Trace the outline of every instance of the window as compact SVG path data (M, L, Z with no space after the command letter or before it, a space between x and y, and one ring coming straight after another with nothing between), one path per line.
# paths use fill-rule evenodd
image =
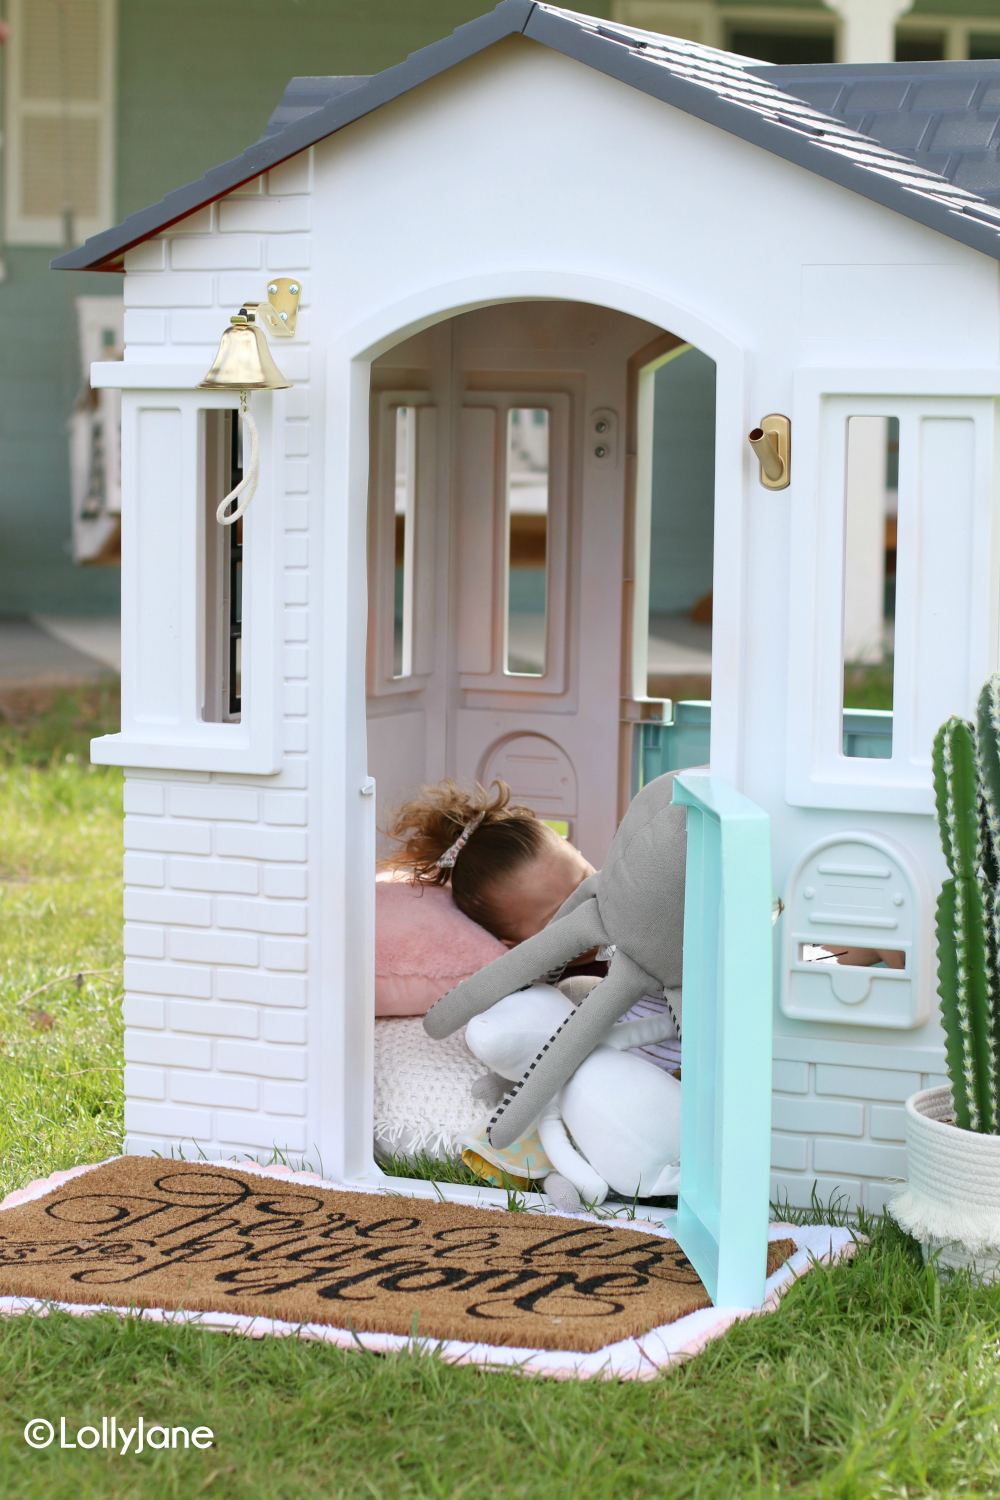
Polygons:
M850 757L884 758L891 757L894 668L895 582L898 499L899 426L898 417L850 416L847 423L844 520L843 679L844 755ZM880 720L859 711L873 710L886 716Z
M969 34L967 52L970 60L987 60L1000 59L1000 32L993 32L977 33Z
M895 44L895 61L908 63L943 60L945 56L945 35L940 32L913 32L897 30Z
M128 524L124 527L122 589L122 731L91 742L94 763L269 776L281 769L283 749L282 682L285 659L283 454L285 391L255 392L251 398L260 436L260 474L257 492L239 530L218 525L215 511L240 471L241 453L233 448L234 394L195 388L201 367L99 362L92 374L97 389L122 389L122 443ZM148 385L150 378L178 380L177 386Z
M636 687L653 698L709 700L711 693L715 475L716 371L714 360L686 343L661 356L641 373L637 440L643 455L638 476L644 492L636 511L645 531L639 551L648 557L648 607L645 619L636 619L635 631L649 635L645 686L638 680Z
M81 388L69 420L69 446L73 533L73 558L75 563L119 566L121 542L121 476L120 453L121 406L120 392L111 388L91 389L89 377L92 362L122 360L124 307L121 297L86 296L75 299L79 330Z
M697 744L706 746L712 665L715 480L716 363L698 349L668 337L671 346L647 363L639 365L638 360L656 351L656 345L638 355L632 367L635 385L634 579L631 615L631 697L638 702L668 699L685 704L683 716L699 701ZM633 766L635 790L651 776L678 765L659 762L666 745L660 730L648 726L641 729L641 754Z
M807 31L755 30L733 27L729 32L727 47L729 51L775 65L834 63L834 30L811 29Z
M459 500L458 667L462 689L557 694L566 689L570 487L569 454L571 399L564 391L468 391L459 419L458 496Z
M206 641L204 720L212 722L240 722L242 702L243 546L243 517L230 526L220 526L215 515L221 499L242 479L242 425L235 410L206 410L204 414L205 489Z
M434 669L435 597L438 551L435 541L438 478L437 469L436 408L429 403L427 392L385 390L372 392L369 527L369 611L367 665L367 691L372 696L420 691Z
M507 573L504 670L508 675L543 676L545 671L547 539L549 500L549 413L547 409L513 407L508 412L506 486Z
M7 47L7 103L6 241L12 244L74 246L113 223L114 80L115 10L113 0L10 0L8 11L11 37Z
M836 391L839 372L801 372L796 390L798 472L807 496L791 517L788 720L786 797L793 805L932 814L931 746L938 727L953 712L967 716L994 660L996 631L990 522L996 433L993 399L976 396L865 394Z
M416 470L416 408L401 406L396 408L395 439L393 631L393 678L409 678L413 671L413 576L415 529Z

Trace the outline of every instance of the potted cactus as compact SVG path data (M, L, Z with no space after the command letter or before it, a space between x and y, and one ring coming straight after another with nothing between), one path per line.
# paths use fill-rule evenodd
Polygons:
M942 726L934 741L933 762L938 823L949 873L937 903L938 979L949 1086L928 1089L910 1096L905 1107L908 1182L887 1206L897 1220L948 1268L967 1267L989 1281L1000 1279L1000 883L1000 673L985 684L979 699L976 725L955 716Z

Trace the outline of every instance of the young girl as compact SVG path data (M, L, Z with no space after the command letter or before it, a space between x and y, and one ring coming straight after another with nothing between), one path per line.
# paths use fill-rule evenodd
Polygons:
M435 885L450 883L455 903L461 911L511 948L542 930L564 902L595 869L574 846L554 832L528 807L510 804L510 787L496 780L488 791L480 786L468 793L448 779L433 787L422 788L418 796L398 810L386 831L398 846L386 863L393 868L410 871L414 882Z

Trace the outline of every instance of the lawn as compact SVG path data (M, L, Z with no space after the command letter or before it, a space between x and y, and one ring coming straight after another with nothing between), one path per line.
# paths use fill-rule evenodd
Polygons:
M183 1327L157 1327L107 1316L18 1318L0 1324L0 1497L21 1500L130 1500L134 1497L252 1497L256 1500L409 1500L486 1496L623 1500L627 1497L861 1497L995 1496L1000 1490L1000 1292L936 1280L913 1243L888 1222L862 1225L869 1237L852 1264L813 1272L794 1288L775 1315L742 1324L686 1367L645 1384L556 1383L447 1367L431 1356L388 1358L286 1340L243 1340ZM88 765L85 740L116 706L92 691L0 729L0 1014L4 1030L0 1087L0 1169L4 1191L54 1169L114 1152L121 1140L120 775ZM141 1414L147 1424L212 1428L214 1447L137 1455L29 1448L21 1435L28 1418L66 1419L68 1432L108 1416L129 1430Z

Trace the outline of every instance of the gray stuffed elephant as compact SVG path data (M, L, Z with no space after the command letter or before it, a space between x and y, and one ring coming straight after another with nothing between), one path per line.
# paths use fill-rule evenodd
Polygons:
M543 1048L506 1101L498 1106L487 1131L492 1146L502 1150L528 1131L550 1101L613 1025L646 993L661 988L676 991L681 984L686 843L686 808L672 805L673 773L650 781L633 800L615 836L604 867L582 883L543 930L500 957L438 1000L424 1016L425 1030L436 1040L451 1034L504 997L523 988L594 947L615 945L608 974L583 1000ZM679 1013L679 995L669 996Z

